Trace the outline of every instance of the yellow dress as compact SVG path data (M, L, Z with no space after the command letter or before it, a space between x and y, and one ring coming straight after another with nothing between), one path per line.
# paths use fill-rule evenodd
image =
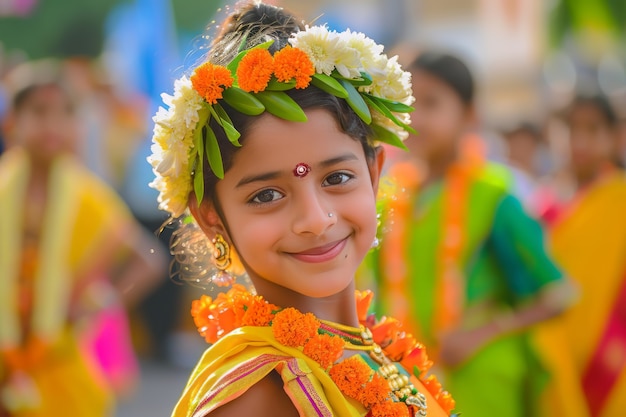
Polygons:
M279 372L284 383L285 389L301 416L311 417L324 416L365 416L367 412L363 405L343 395L326 371L316 362L305 355L298 349L285 346L276 341L270 327L255 327L249 326L236 329L220 339L205 352L196 367L172 415L174 417L200 417L205 416L218 407L240 396L249 388L274 370ZM412 381L418 390L426 396L428 407L428 416L441 417L448 415L438 406L436 401L424 386L416 379Z
M615 170L580 192L556 219L551 229L550 240L554 257L577 285L580 295L579 301L561 317L543 326L540 336L546 352L552 356L557 372L561 376L560 393L555 393L552 400L560 398L562 403L577 403L576 416L610 417L623 415L626 408L626 326L626 211L626 177L623 172Z
M27 417L64 415L92 417L108 415L112 404L112 397L93 361L80 345L76 328L69 318L70 308L80 287L85 284L84 279L109 253L111 242L120 236L130 219L130 214L118 197L105 185L68 156L59 157L52 165L49 178L47 203L36 242L31 244L24 240L23 219L28 203L25 199L30 167L28 155L20 148L8 150L0 159L0 379L3 382L0 410L9 408L11 416ZM31 283L25 295L24 282Z

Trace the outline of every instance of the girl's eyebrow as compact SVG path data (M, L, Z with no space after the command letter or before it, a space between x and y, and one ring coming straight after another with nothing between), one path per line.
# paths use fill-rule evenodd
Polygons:
M285 172L279 171L271 171L264 173L251 175L243 178L237 183L236 188L238 188L251 183L264 181L271 180L275 179L285 174ZM341 155L324 160L317 164L319 168L326 168L342 162L358 160L358 158L355 154L351 153L347 153L342 155ZM291 174L291 171L288 172Z
M282 172L280 171L273 171L261 174L248 176L243 178L237 183L236 188L255 182L265 181L275 179L281 176Z
M347 153L342 155L325 160L319 163L319 166L323 168L327 168L328 167L342 162L358 160L358 157L352 153Z

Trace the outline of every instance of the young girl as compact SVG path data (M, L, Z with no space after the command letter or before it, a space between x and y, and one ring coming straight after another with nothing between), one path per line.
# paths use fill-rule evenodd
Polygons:
M561 273L545 252L541 227L523 211L520 202L507 192L508 182L507 173L501 168L484 162L464 150L464 139L475 129L474 86L469 69L458 59L449 55L428 52L419 56L411 65L416 110L413 117L413 126L419 134L406 140L411 152L390 168L389 175L397 191L384 200L382 245L368 260L370 277L377 282L382 311L404 321L437 355L441 373L446 379L464 416L521 416L538 415L536 400L532 394L534 377L543 375L536 370L526 328L557 314L565 308L567 302Z
M110 188L83 167L74 156L79 136L72 101L64 86L61 69L57 64L41 62L20 66L10 78L14 94L11 108L4 122L8 148L0 159L0 317L0 416L35 417L47 415L106 416L110 411L112 388L129 388L132 381L134 361L128 340L118 339L127 335L123 326L103 341L106 345L101 358L111 359L109 373L111 385L106 384L89 345L96 334L102 336L101 327L109 316L118 319L123 312L118 295L130 302L136 299L153 284L163 263L158 255L150 256L150 240L143 236L128 210ZM115 277L116 292L108 277Z
M626 389L626 321L624 309L626 297L626 178L618 163L617 117L607 98L600 95L581 95L574 100L567 112L566 119L570 132L570 173L574 180L576 192L571 200L563 204L550 227L550 240L555 258L580 288L580 301L562 317L557 326L563 330L576 373L573 378L579 387L578 395L584 399L581 415L604 417L619 415L626 406L626 398L623 394ZM586 337L579 338L579 328L584 328Z
M278 416L444 416L454 407L452 399L434 380L426 377L430 364L422 347L392 320L376 323L366 315L370 293L355 293L354 273L374 241L377 224L375 199L384 153L375 143L377 139L399 144L411 100L409 79L396 62L382 54L382 47L357 32L336 33L319 26L303 28L294 17L276 7L255 3L246 6L228 18L205 63L177 81L174 97L164 96L169 108L157 114L152 158L161 206L177 218L189 208L194 218L183 221L186 227L195 221L210 241L217 272L212 275L201 267L209 240L199 241L197 235L176 242L174 251L182 261L181 272L198 271L193 280L223 285L230 282L240 263L254 285L256 295L237 285L214 300L206 296L193 304L192 313L200 331L212 345L203 355L174 411L175 416L237 415Z

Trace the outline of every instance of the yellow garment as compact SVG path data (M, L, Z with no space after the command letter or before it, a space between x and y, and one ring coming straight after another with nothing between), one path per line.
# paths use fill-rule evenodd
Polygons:
M552 321L542 328L539 337L545 347L544 351L554 359L553 364L558 367L562 381L560 397L562 402L577 403L579 409L572 416L592 416L585 404L579 404L581 397L584 403L585 396L580 384L602 336L611 312L615 307L617 296L626 276L626 178L622 172L613 172L579 194L557 220L551 231L551 245L555 259L578 286L580 294L579 302L561 317ZM593 417L612 417L622 415L626 409L626 367L617 371L619 376L608 397L600 414ZM626 354L626 349L621 349L621 355Z
M15 147L0 157L0 350L2 357L0 364L0 380L4 380L14 370L15 364L8 361L10 353L21 354L36 341L41 353L27 357L37 359L37 363L28 363L19 365L35 383L42 406L38 412L17 412L14 416L93 416L106 415L110 396L101 383L95 370L81 351L68 319L70 300L80 282L76 279L84 276L98 266L109 242L116 233L122 233L130 218L130 214L118 197L105 185L68 156L59 157L51 166L48 189L48 199L38 242L33 276L28 278L33 283L32 310L28 312L29 323L21 323L18 302L18 283L21 278L19 265L22 258L23 220L26 204L26 189L30 172L30 161L25 151ZM23 328L29 328L29 334L22 334Z
M39 408L34 410L22 410L11 414L11 417L57 417L66 416L89 417L104 417L109 415L112 407L112 399L109 390L99 375L99 371L94 363L80 350L79 343L71 329L66 329L60 336L54 345L49 348L48 353L40 367L29 373L37 388L39 399Z
M340 416L345 417L366 415L366 410L361 404L344 396L328 374L313 360L297 349L284 346L277 342L270 327L243 327L230 332L207 350L196 367L171 417L204 417L216 408L236 398L275 369L281 374L287 392L301 416ZM446 416L435 400L420 382L413 380L414 385L427 397L428 416L435 417Z

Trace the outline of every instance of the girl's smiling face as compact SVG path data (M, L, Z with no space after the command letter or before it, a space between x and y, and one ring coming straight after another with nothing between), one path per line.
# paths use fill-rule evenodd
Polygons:
M347 288L352 281L357 268L374 240L377 226L375 201L379 171L385 156L379 151L375 160L367 161L361 142L342 132L332 115L324 109L307 110L308 121L304 123L288 122L269 115L263 116L254 123L247 135L243 147L236 153L231 167L216 187L216 193L224 218L225 230L244 262L247 271L258 290L268 283L272 288L281 287L308 297L320 298L336 294ZM294 169L304 164L311 168L305 175L295 175ZM212 208L201 217L209 219Z

